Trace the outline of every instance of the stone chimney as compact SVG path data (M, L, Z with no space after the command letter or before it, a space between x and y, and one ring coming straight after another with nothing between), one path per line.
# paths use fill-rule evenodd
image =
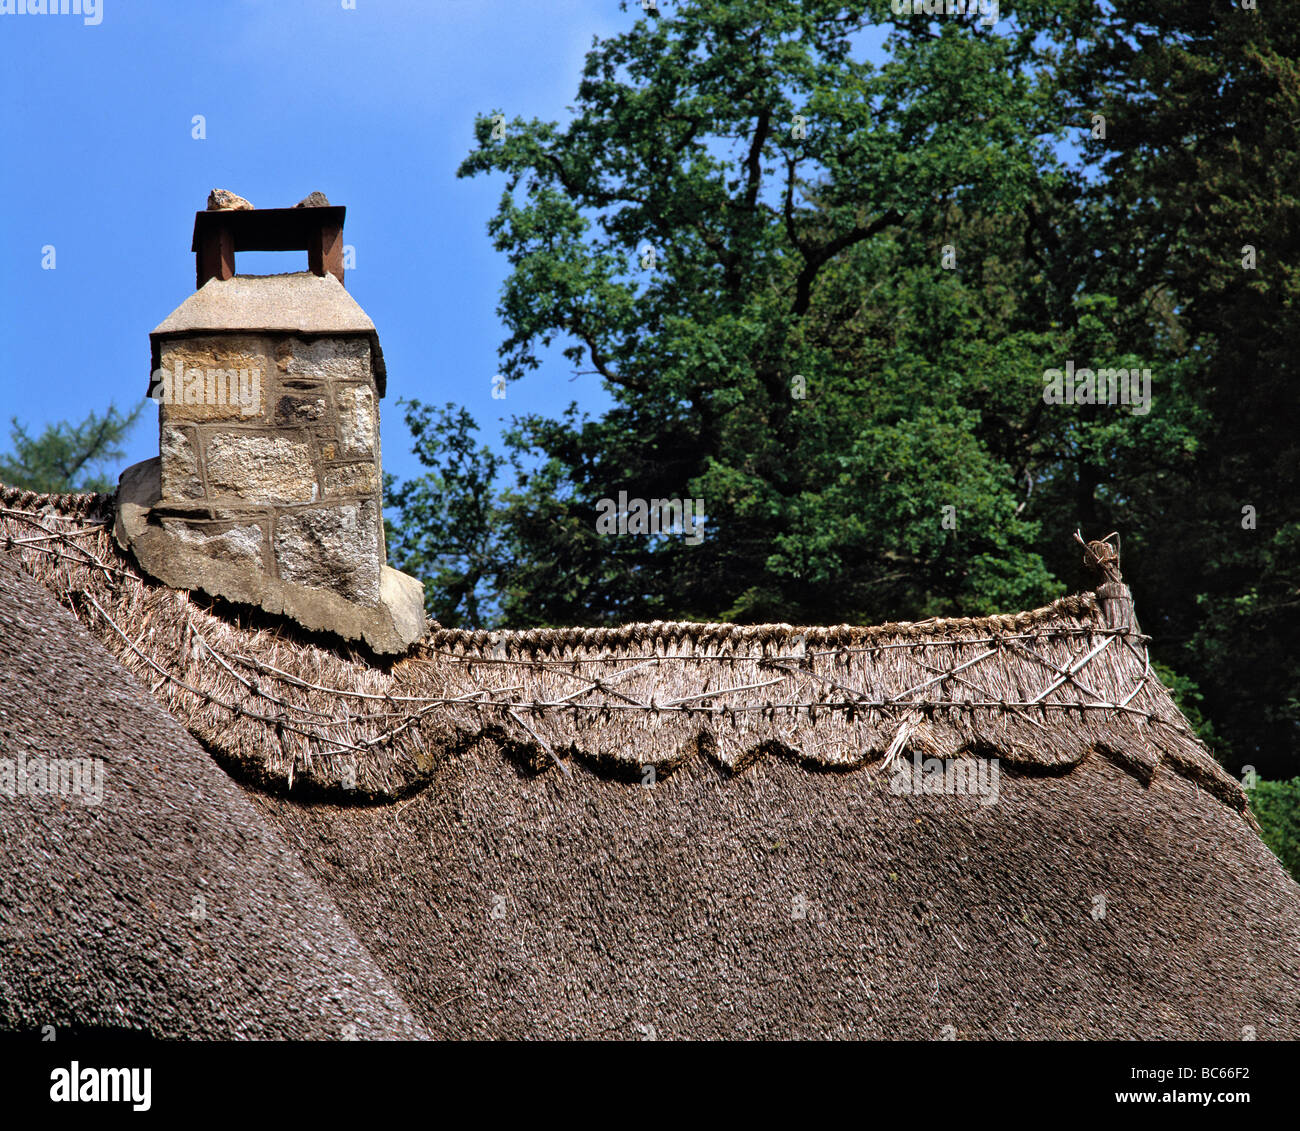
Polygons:
M116 537L146 571L173 588L193 589L290 617L308 629L363 641L376 653L401 653L425 633L421 583L385 565L378 403L386 392L386 370L374 324L343 287L342 231L345 213L316 192L295 208L255 209L240 197L215 190L206 212L196 213L193 240L199 288L151 332L152 372L148 395L159 404L160 456L126 470L119 485ZM247 250L307 250L309 272L265 276L236 275L235 254Z

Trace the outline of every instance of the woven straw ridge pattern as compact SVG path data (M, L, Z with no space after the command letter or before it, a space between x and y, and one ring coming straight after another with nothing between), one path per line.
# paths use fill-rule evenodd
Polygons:
M4 488L0 492L0 544L25 570L48 588L230 771L262 788L377 803L409 795L428 781L439 756L490 739L530 772L582 763L602 774L629 779L669 773L696 754L735 774L765 755L793 758L814 770L850 770L907 757L998 757L1011 772L1062 774L1092 755L1108 758L1146 783L1162 766L1191 779L1237 811L1246 812L1245 794L1194 735L1149 665L1145 638L1134 628L1109 628L1093 593L1077 594L1019 614L862 627L656 623L605 629L542 629L494 632L435 629L404 660L384 665L354 648L310 635L290 624L159 585L143 575L111 536L112 499L102 495L41 495Z

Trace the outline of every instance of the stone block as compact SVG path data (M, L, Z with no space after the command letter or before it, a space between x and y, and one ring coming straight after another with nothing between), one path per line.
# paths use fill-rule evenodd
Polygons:
M160 425L161 488L163 498L169 501L188 501L203 498L203 489L198 467L197 453L189 430L172 425L164 421Z
M350 495L374 495L380 490L379 477L374 463L369 462L328 465L323 472L323 488L325 496Z
M274 420L278 424L291 426L298 425L311 425L319 422L325 417L327 410L327 403L324 396L297 392L287 392L281 394L276 401Z
M375 502L367 501L281 513L277 518L274 551L280 578L291 583L328 590L354 601L369 605L378 604L381 568L379 513Z
M343 385L336 387L335 396L338 411L339 433L341 455L360 456L374 456L376 449L378 428L375 393L369 385Z
M318 490L310 448L306 442L282 435L271 435L253 432L227 432L208 437L205 456L208 485L211 496L231 496L247 502L310 502L318 499Z
M215 560L265 569L265 533L259 524L225 527L198 524L171 519L163 519L162 525L165 532L179 543Z
M256 337L232 336L228 338L208 337L170 344L160 352L160 369L154 375L153 395L161 405L163 418L172 423L232 420L255 422L265 419L270 371L269 344Z
M292 356L288 358L286 372L291 375L336 380L368 380L372 378L369 341L361 338L320 338L316 339L293 339L291 343Z

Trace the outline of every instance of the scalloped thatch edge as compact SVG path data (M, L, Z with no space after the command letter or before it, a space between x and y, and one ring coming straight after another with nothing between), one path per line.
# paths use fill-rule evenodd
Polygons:
M729 773L742 773L765 755L792 758L815 770L860 770L893 756L996 757L1015 773L1063 773L1092 756L1105 756L1146 784L1165 766L1250 818L1244 791L1201 744L1146 661L1145 640L1135 629L1116 632L1093 593L1070 595L1040 609L1008 615L864 626L817 626L656 623L605 629L541 629L495 632L435 629L403 660L383 666L361 651L307 633L288 622L239 610L152 582L110 538L111 495L43 495L0 488L0 521L7 553L57 596L229 771L266 790L365 802L387 802L421 789L440 755L491 737L532 772L576 761L607 777L634 778L670 773L691 756L703 756ZM1058 682L1051 673L1077 663L1086 648L1086 667ZM918 683L922 690L890 703Z

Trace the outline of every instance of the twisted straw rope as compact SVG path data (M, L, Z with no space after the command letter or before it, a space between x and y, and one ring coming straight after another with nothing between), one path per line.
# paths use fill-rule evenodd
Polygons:
M114 495L94 492L86 493L65 493L57 494L36 492L22 488L0 485L0 504L6 507L35 514L48 507L58 511L61 517L84 519L93 516L108 517L112 514Z

